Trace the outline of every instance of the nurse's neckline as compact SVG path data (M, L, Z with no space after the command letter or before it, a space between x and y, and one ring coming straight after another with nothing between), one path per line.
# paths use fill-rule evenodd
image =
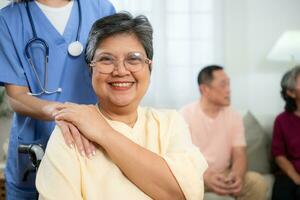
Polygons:
M63 7L70 3L70 1L73 1L71 0L35 0L39 3L49 7L58 8Z

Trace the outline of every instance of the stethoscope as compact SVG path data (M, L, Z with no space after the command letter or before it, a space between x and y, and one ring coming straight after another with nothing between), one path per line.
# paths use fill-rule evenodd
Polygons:
M29 6L28 1L25 1L25 5L27 13L31 27L33 34L33 38L30 39L27 43L25 47L25 53L28 60L32 68L38 83L39 87L41 90L41 92L37 93L28 92L29 95L35 96L39 96L43 94L47 94L48 95L62 92L62 88L60 88L60 87L55 90L51 90L47 89L48 77L48 67L49 51L49 47L47 42L43 39L38 37L36 32L31 13ZM44 81L43 86L39 77L35 66L33 62L33 60L29 52L30 48L34 43L37 43L42 45L42 46L45 50L44 77ZM78 0L79 25L77 30L76 41L73 42L69 44L68 48L68 52L70 55L75 57L80 55L83 51L83 46L79 40L79 36L81 29L82 18L81 15L81 9L80 0Z

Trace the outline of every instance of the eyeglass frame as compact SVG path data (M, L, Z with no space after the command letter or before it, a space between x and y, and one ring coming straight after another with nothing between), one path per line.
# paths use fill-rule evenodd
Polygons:
M126 70L130 71L131 73L135 73L141 71L143 69L144 65L144 64L148 64L150 67L151 70L151 66L152 60L150 59L142 53L140 52L128 52L124 59L120 60L121 59L116 59L116 57L111 54L107 53L102 53L109 56L113 58L112 64L110 64L114 66L110 72L103 72L100 70L96 70L99 72L103 74L109 74L111 73L119 67L119 63L122 62ZM127 66L126 61L129 55L138 53L141 57L143 59L142 64L142 66L139 70L135 71L130 70ZM97 62L101 62L100 61L96 61L94 58L90 63L89 66L92 68L96 67L97 63ZM102 54L100 54L96 56L100 56ZM94 57L96 57L95 55Z

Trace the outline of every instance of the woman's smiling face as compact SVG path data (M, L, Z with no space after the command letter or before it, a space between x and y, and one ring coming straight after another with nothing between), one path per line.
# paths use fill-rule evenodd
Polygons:
M150 79L150 75L149 64L144 62L143 66L140 70L136 72L132 72L126 69L124 60L129 54L134 52L141 55L146 59L146 53L144 48L138 39L134 34L124 33L120 34L114 35L105 39L100 43L96 52L94 58L100 55L109 55L101 59L109 59L110 57L115 59L115 65L114 70L110 73L102 73L96 68L98 67L93 67L92 80L93 89L98 97L100 102L107 105L120 107L131 106L138 106L142 98L145 94L149 85Z

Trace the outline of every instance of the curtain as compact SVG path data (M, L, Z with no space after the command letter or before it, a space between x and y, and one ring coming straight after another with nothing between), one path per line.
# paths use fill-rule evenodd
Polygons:
M195 100L199 97L199 92L197 84L197 77L198 73L205 65L212 64L224 64L223 39L223 33L222 0L121 0L110 0L115 6L117 11L128 11L135 15L142 14L148 17L154 29L154 50L153 69L150 86L146 95L143 100L142 104L148 106L178 109L185 104Z

